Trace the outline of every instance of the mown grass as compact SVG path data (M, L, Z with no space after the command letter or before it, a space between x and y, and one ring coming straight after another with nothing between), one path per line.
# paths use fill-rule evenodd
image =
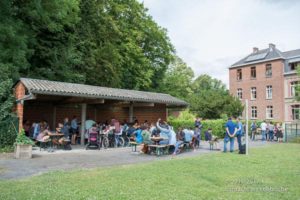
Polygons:
M251 149L250 156L226 153L219 153L190 158L159 161L151 163L113 167L109 168L66 172L58 171L20 180L0 181L0 199L118 199L252 199L287 199L291 200L296 199L300 199L300 144L276 144L266 147Z

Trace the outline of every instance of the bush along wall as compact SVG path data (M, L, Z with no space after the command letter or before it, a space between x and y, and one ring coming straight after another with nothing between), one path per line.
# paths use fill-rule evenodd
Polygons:
M228 120L221 119L217 119L215 120L203 120L202 123L203 126L202 131L202 137L204 137L204 133L209 129L207 128L211 128L213 132L213 135L222 138L225 136L225 125L227 121ZM173 126L173 127L176 132L177 132L178 128L190 128L194 129L194 120L184 120L173 118L172 118L167 121ZM250 131L252 120L249 120L248 126L249 130L249 135L250 133ZM256 122L258 126L259 127L262 122L262 120L256 120ZM274 125L279 122L275 121L272 121L273 125ZM242 120L243 125L245 126L245 122L246 121Z
M17 131L18 123L17 118L9 118L8 120L0 122L0 151L2 151L4 149L10 149L12 148L18 133Z
M223 138L225 134L225 126L226 120L218 119L216 120L206 120L202 121L203 128L202 129L202 137L204 137L204 132L210 128L212 129L213 133L213 135ZM189 127L194 129L194 120L184 120L172 119L168 121L173 127L176 132L180 127L183 128L189 128Z

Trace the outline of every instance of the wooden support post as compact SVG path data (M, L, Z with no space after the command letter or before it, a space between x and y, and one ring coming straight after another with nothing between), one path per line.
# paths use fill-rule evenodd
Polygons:
M129 122L132 123L133 121L133 102L130 102L129 109Z
M86 118L87 104L85 103L83 104L81 104L81 145L84 145L85 137L85 124Z
M56 126L56 118L57 112L57 108L54 104L53 109L53 119L52 117L53 121L53 130L55 130Z

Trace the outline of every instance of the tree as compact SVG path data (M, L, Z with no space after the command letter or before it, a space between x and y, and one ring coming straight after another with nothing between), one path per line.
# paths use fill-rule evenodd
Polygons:
M80 62L79 54L74 45L76 41L75 34L75 27L79 20L79 0L53 0L49 1L31 0L25 0L23 1L14 1L14 6L17 10L16 15L23 23L26 26L22 29L28 38L28 52L30 52L30 56L28 58L29 66L25 69L20 70L21 75L29 77L63 81L79 82L83 82L84 77L73 67Z
M193 82L192 86L193 92L197 93L204 90L211 90L215 91L226 92L226 85L220 80L213 78L206 74L205 74L198 76Z
M187 99L188 96L192 94L192 83L194 75L194 74L193 70L184 63L183 60L176 56L174 60L169 67L165 75L165 77L162 81L160 87L160 92L164 92L182 99Z
M28 50L27 43L28 38L24 33L24 23L16 17L17 10L15 9L11 0L4 0L0 2L0 67L1 71L0 76L0 122L7 119L11 117L12 113L13 100L12 91L12 86L15 81L19 78L19 70L25 70L28 68L29 64L27 60L28 55L30 54Z
M204 74L199 76L192 84L193 94L187 99L190 104L190 110L203 118L214 119L220 118L224 114L231 116L240 116L243 110L243 107L240 101L234 97L230 95L228 90L226 88L225 84L218 80L213 78L208 75Z
M165 30L158 26L148 14L146 9L139 3L135 0L109 0L105 1L81 1L80 8L80 22L77 27L77 36L80 42L77 47L83 56L83 61L78 67L84 75L86 73L86 83L98 85L118 87L133 89L154 90L157 88L159 82L162 78L172 58L174 49L167 35Z

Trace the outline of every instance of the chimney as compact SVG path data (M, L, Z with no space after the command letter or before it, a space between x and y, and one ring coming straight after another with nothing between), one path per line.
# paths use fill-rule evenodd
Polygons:
M269 43L269 49L275 49L276 45L275 47L275 44Z
M257 47L253 47L253 53L257 53L259 50Z

